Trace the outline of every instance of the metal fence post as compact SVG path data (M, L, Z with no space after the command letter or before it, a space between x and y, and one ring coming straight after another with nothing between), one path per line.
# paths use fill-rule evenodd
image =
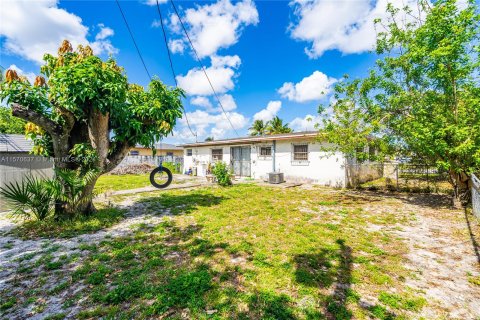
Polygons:
M472 183L472 190L471 188L472 196L472 210L474 215L479 219L480 219L480 180L473 174L471 175Z

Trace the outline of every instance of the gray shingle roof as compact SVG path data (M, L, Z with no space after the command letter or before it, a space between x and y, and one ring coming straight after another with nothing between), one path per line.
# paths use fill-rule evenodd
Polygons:
M16 134L0 134L0 152L30 152L33 147L33 141L26 139L24 135Z

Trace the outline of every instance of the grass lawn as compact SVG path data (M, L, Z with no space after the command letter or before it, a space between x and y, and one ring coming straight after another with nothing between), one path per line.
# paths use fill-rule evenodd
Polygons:
M146 187L151 185L149 179L149 174L136 174L114 175L107 174L101 176L98 180L95 186L95 192L98 194L103 193L109 191L114 191L132 189Z
M144 220L130 225L131 233L121 237L108 237L97 243L83 243L75 253L56 254L47 248L40 255L21 260L16 277L17 283L29 283L28 290L1 292L0 308L9 316L14 314L18 308L37 308L37 313L43 312L48 306L44 299L46 292L49 297L58 297L62 305L54 316L60 319L73 311L78 319L86 319L103 317L121 319L142 318L201 319L409 319L416 316L428 302L421 293L406 285L405 280L413 274L402 265L402 257L408 250L404 243L390 233L399 224L411 221L414 213L399 208L397 202L387 198L379 199L348 194L342 191L324 188L302 189L298 188L286 189L261 187L254 185L236 185L228 188L206 188L194 190L174 190L138 196L133 204L146 215L169 213L155 223ZM125 196L118 196L115 201L126 200ZM377 205L365 210L376 201Z

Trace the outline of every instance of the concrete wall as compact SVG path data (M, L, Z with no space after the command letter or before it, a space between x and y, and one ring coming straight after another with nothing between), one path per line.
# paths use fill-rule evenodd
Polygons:
M24 178L24 177L29 175L40 178L52 178L54 174L53 169L53 161L47 158L31 155L27 153L0 153L0 187L4 187L7 183L21 182ZM0 211L6 210L4 201L0 197Z
M321 144L314 140L285 140L276 142L275 162L277 172L283 172L286 180L294 182L306 182L324 185L335 186L345 186L344 156L340 153L328 156L328 154L320 150ZM223 148L223 161L230 164L230 148L238 145L229 145L227 146L209 146L192 148L192 156L187 156L186 148L184 155L184 166L185 170L196 167L198 176L204 176L210 162L212 164L211 149ZM260 146L272 146L272 143L254 143L247 145L241 145L251 147L251 177L257 179L267 179L268 173L272 172L273 166L272 157L259 157ZM309 152L308 161L294 161L292 156L293 148L293 144L301 144L307 143Z

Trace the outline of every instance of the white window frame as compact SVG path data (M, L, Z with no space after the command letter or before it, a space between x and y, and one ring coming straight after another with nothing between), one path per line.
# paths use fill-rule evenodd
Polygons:
M274 145L259 145L258 148L258 153L257 155L260 160L270 159L272 158L273 146ZM270 148L270 155L263 155L261 154L262 148Z
M193 149L189 148L187 149L186 150L186 156L193 156Z
M309 143L292 143L291 156L291 161L292 165L309 165L310 161L309 160L309 153L310 155L309 147ZM299 147L300 146L306 146L306 152L302 152L306 154L306 159L295 159L295 147Z
M223 160L223 148L212 148L210 153L211 155L212 162L224 161ZM214 157L214 153L213 155L214 150L220 150L221 152L220 157L221 155L221 159L215 159ZM218 156L217 154L216 156Z

